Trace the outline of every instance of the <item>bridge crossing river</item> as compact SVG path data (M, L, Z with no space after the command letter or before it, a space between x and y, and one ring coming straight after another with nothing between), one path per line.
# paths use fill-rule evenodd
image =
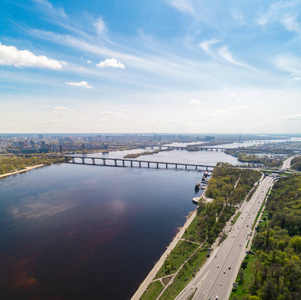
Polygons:
M159 169L159 168L180 170L211 171L216 167L212 165L207 165L188 163L183 163L167 162L159 161L139 160L133 159L111 158L98 157L86 156L66 156L66 162L70 163L79 164L86 164L98 166L104 166L123 167L154 168Z

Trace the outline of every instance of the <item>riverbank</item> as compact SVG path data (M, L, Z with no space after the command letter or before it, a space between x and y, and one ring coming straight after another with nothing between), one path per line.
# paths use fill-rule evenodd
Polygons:
M187 229L190 225L196 216L197 211L197 207L193 212L188 215L185 223L178 233L176 235L172 241L158 261L145 279L141 284L131 299L132 300L139 300L149 285L155 277L158 272L164 263L168 256L175 247L184 234Z
M8 173L0 175L0 178L6 177L17 174L29 171L33 169L39 168L45 166L44 164L40 164L40 165L31 166L27 167L24 169Z

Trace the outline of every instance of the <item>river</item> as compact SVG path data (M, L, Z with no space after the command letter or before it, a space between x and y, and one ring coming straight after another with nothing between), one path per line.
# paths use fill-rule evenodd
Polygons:
M195 208L191 201L195 196L194 185L201 180L202 172L178 170L122 168L68 164L59 164L36 169L0 180L0 299L4 300L25 299L73 300L82 299L129 299L133 294L170 242L180 226L184 224L186 215ZM222 152L189 152L181 150L174 150L153 155L144 156L143 159L158 161L193 163L214 165L221 160L237 165L237 159ZM98 156L120 158L129 153L146 151L139 149L129 151L113 152L106 154L92 154Z

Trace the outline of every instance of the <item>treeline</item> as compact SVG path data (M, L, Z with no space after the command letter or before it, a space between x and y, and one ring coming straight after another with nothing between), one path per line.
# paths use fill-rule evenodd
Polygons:
M259 171L252 170L246 169L239 169L232 166L228 164L223 163L216 167L213 172L206 191L206 196L210 198L216 199L217 202L223 203L227 200L230 206L231 206L240 202L244 199L252 188L254 184L258 181L261 175ZM236 188L234 189L235 184L236 184Z
M170 151L173 149L156 149L158 150L151 151L147 151L139 153L128 154L123 157L126 158L136 158L140 156L147 155L151 155L156 154L160 152L166 151Z
M223 163L215 167L208 185L206 196L214 199L211 203L205 203L200 200L197 215L197 223L194 229L189 232L186 232L185 235L188 239L201 242L207 240L208 244L211 245L219 235L223 229L226 223L231 217L237 209L234 205L242 201L247 195L252 188L254 184L261 176L258 171L241 169L236 168L228 164Z
M293 158L291 162L291 169L292 169L296 170L301 171L301 156L300 156Z
M268 167L280 167L282 163L283 159L281 158L275 158L267 156L267 155L263 156L259 156L251 153L253 151L249 150L247 154L246 151L232 150L226 150L225 152L233 156L237 157L238 161L246 163L262 164ZM287 154L291 154L292 151L289 150L287 151L278 150L279 154ZM277 152L278 151L273 152L273 151L266 150L265 153L272 153L276 154Z
M56 163L65 162L65 158L59 157L52 158L45 156L19 157L14 156L12 157L0 157L0 174L4 174L17 171L24 169L29 166L32 166L42 164L48 165L54 163Z
M248 292L242 299L257 299L268 300L272 299L283 300L290 300L301 299L301 200L301 175L292 175L289 177L280 179L275 185L267 201L266 207L268 222L264 222L258 227L258 232L254 238L253 249L256 253L255 259L251 266L249 266L250 273L249 277ZM244 275L241 270L241 277L239 284L243 284L244 279ZM230 299L241 299L235 296Z

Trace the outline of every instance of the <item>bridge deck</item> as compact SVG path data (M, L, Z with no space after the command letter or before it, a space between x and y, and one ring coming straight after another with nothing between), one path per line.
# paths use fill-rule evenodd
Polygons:
M169 167L173 167L173 169L177 169L182 167L186 170L193 168L196 170L204 169L207 170L213 170L215 166L198 164L186 163L168 162L160 161L138 160L134 159L112 158L97 157L85 156L65 156L67 161L71 160L72 163L81 164L85 164L103 166L127 167L137 167L142 168L140 167L154 168L154 165L157 169L162 168L162 164L167 170ZM102 160L102 163L97 163L98 160ZM106 163L109 162L109 164Z

